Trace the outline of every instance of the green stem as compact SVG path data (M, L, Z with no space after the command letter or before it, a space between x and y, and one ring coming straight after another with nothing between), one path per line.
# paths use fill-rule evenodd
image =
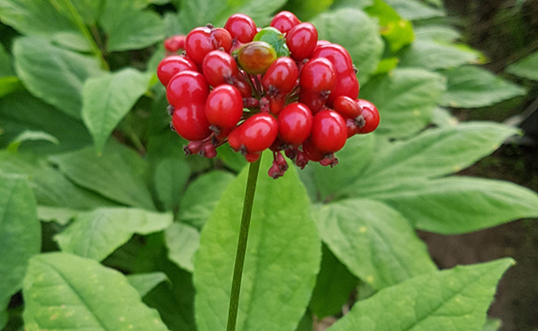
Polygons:
M237 317L239 305L239 299L243 269L244 265L248 234L252 212L253 204L257 181L261 158L257 161L250 164L247 182L240 230L233 277L230 300L228 319L227 331L235 331L236 327Z

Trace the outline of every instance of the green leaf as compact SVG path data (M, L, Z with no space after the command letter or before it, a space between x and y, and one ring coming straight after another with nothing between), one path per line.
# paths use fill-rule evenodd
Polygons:
M40 221L47 222L51 222L53 221L61 225L66 225L82 211L73 209L57 207L43 206L38 206L38 217Z
M149 11L141 11L128 4L130 2L112 1L107 1L102 15L100 21L108 36L107 47L108 51L124 51L134 49L140 49L154 44L164 39L164 28L160 17L157 13Z
M128 275L127 279L130 285L136 289L138 293L141 298L145 297L149 292L159 284L167 280L166 274L159 272L155 272L151 273L139 274Z
M54 237L62 251L84 257L100 261L107 257L116 249L127 242L135 233L143 235L164 230L173 223L173 214L163 214L145 211L140 209L128 208L101 208L90 212L80 213L75 217L75 221L62 232Z
M333 4L332 8L336 9L337 8L353 8L362 9L369 6L373 5L374 1L375 0L335 0L334 4Z
M124 116L129 112L139 98L147 91L151 75L143 73L131 68L128 68L112 74L106 74L98 77L90 78L84 83L82 93L83 97L82 116L85 124L93 136L98 153L100 153L105 145L111 133Z
M142 303L140 297L135 289L129 285L127 279L118 271L101 266L95 261L64 253L52 253L39 255L31 259L27 274L24 281L23 293L26 305L24 313L25 329L32 331L47 329L65 329L78 330L83 329L99 331L126 330L153 330L157 331L168 330L161 320L157 311L150 309Z
M437 330L435 331L478 330L483 326L487 310L494 296L497 283L507 268L514 264L513 259L503 259L493 262L462 267L460 266L450 270L440 271L416 277L396 286L381 291L369 299L357 302L349 313L327 330L332 331L355 331L359 325L361 331L380 331L384 330L399 331L409 330L424 331Z
M98 59L56 47L47 40L35 37L23 37L15 40L13 47L13 52L15 60L15 68L19 77L26 87L32 94L63 111L72 117L80 118L82 106L82 88L85 80L102 74Z
M190 183L181 201L179 211L179 220L184 223L192 225L199 229L201 229L210 217L213 211L229 185L235 178L231 173L220 171L213 171L199 177Z
M194 272L194 255L198 249L200 244L200 234L196 229L188 225L176 222L166 229L165 234L165 238L168 249L168 255L169 259L185 270L190 272Z
M10 173L27 175L31 180L31 185L34 191L38 204L42 205L85 210L95 208L101 206L112 206L114 203L92 192L83 189L66 178L56 169L49 164L45 160L34 155L19 153L15 155L8 152L0 152L0 173Z
M123 204L135 207L140 207L151 210L155 209L150 192L146 185L145 181L146 163L137 153L126 147L115 143L107 145L101 157L96 155L94 148L88 148L81 150L50 157L49 160L59 166L61 172L77 184L83 187L96 192L108 198Z
M27 92L18 92L0 99L0 126L5 132L0 137L0 146L7 146L9 142L21 134L26 131L40 131L55 137L60 143L56 145L46 141L28 141L19 148L20 151L30 151L36 154L48 154L68 151L81 148L91 144L91 138L87 130L81 122L49 105L44 103Z
M325 245L323 245L322 254L322 259L320 271L317 277L316 283L309 306L312 311L319 319L339 313L342 309L342 307L349 299L350 294L360 281L349 272L345 266L339 261Z
M519 61L508 66L506 72L525 78L538 81L538 51L520 60Z
M85 51L90 50L90 46L87 41L68 17L63 15L61 9L62 5L56 2L27 0L5 0L0 3L0 19L4 23L11 26L23 34L48 38L51 40L60 40L62 36L68 36L76 41L74 43L79 45L80 50Z
M395 208L413 223L416 228L432 232L444 234L458 234L471 232L503 224L516 219L538 217L538 196L535 192L509 182L474 178L458 177L450 177L426 181L405 182L388 189L365 193L370 198L383 201Z
M459 122L457 118L452 115L450 111L444 108L438 107L436 107L433 112L432 123L438 127L453 127L457 126Z
M217 150L217 157L228 167L232 170L236 172L240 172L248 163L242 154L234 152L228 145L225 144L220 146Z
M361 98L366 99L374 103L377 107L380 113L381 120L380 125L376 132L382 134L392 137L406 137L420 130L431 121L433 110L437 105L445 88L445 81L442 76L428 71L417 69L395 69L386 75L376 76L365 86L361 90Z
M293 13L302 21L308 21L317 15L329 9L333 4L336 0L289 0L283 9L289 11Z
M466 64L477 63L480 56L478 52L464 49L448 44L444 44L430 40L417 40L401 53L400 61L400 67L408 67L421 68L430 70L454 68Z
M360 83L366 82L369 76L375 72L379 62L384 47L383 42L378 32L378 24L362 11L350 8L343 8L337 10L324 13L317 16L312 20L318 31L319 39L324 39L341 45L347 49L359 71L358 76Z
M39 253L41 248L41 229L37 214L37 205L28 181L25 177L17 175L5 175L0 172L0 217L0 262L0 295L0 314L2 314L9 303L12 295L21 289L23 278L26 273L28 261L32 256ZM2 323L0 321L0 327L3 327Z
M395 57L389 57L391 58L386 58L381 60L379 63L377 68L374 74L385 74L391 71L397 67L399 63L399 58Z
M316 227L311 217L309 200L294 168L292 166L283 177L275 180L263 173L259 175L254 201L254 206L248 242L239 306L238 329L264 331L293 330L298 324L308 303L320 262L320 243ZM200 245L195 261L194 283L197 291L195 303L195 307L198 330L223 330L226 326L231 283L247 176L246 168L227 189L202 232ZM272 160L267 152L263 157L261 169L268 169L271 165Z
M434 8L415 0L384 0L391 6L404 18L411 21L416 20L432 18L437 17L441 17L446 16L446 13L442 10Z
M5 77L0 77L0 98L1 98L14 92L19 91L24 89L24 87L18 77L14 76L3 76Z
M253 41L262 41L266 42L272 46L276 53L277 57L288 56L290 55L289 49L286 43L286 40L283 34L278 30L272 27L266 27L259 31L254 37Z
M0 77L8 76L12 76L16 75L12 67L12 60L11 55L7 52L2 44L0 44Z
M158 196L165 210L172 210L179 202L185 186L191 174L190 166L183 160L175 158L167 158L158 163L155 172L155 188Z
M449 26L439 25L426 25L424 26L419 26L414 28L415 37L419 40L434 40L436 41L450 43L460 39L460 33L454 29Z
M59 140L55 137L45 132L41 131L28 131L23 132L14 139L8 146L8 151L13 152L11 153L16 153L19 147L23 142L28 141L47 141L56 145L59 145Z
M488 318L482 329L482 331L497 331L501 328L502 324L502 321L499 319L490 319Z
M458 108L475 108L489 106L502 101L526 94L526 89L502 79L485 70L478 67L470 66L465 66L447 71L445 75L447 78L447 91L443 94L440 105Z
M370 187L374 188L381 183L392 183L397 184L405 180L438 177L457 172L467 167L496 150L509 137L518 133L518 129L493 122L465 122L453 127L430 129L412 138L398 144L398 148L393 148L383 153L378 153L374 160L369 162L369 166L355 185L357 192L368 192Z
M365 10L368 15L379 19L379 23L381 26L380 32L389 43L392 52L396 52L405 46L411 43L414 39L413 27L410 21L402 19L394 9L381 0L374 0L374 5L366 8Z
M376 201L364 199L349 199L323 206L318 213L318 227L323 240L338 259L356 276L374 288L379 289L391 286L418 275L436 270L434 263L430 259L425 245L417 236L409 223L400 213L386 205Z

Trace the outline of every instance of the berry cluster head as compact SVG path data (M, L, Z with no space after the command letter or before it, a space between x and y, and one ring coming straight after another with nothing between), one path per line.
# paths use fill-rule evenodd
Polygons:
M248 162L256 162L264 150L270 149L274 156L273 166L267 171L271 177L277 178L283 175L288 167L282 152L302 169L310 161L333 167L338 161L333 154L344 147L347 139L356 134L364 134L374 131L379 123L379 112L372 103L358 98L359 84L351 57L344 47L319 39L316 28L310 23L302 22L292 13L284 11L274 16L269 26L260 30L249 16L242 14L235 14L229 17L223 29L211 25L195 28L186 36L174 36L164 41L168 56L160 62L157 71L158 78L166 88L173 128L178 134L189 142L184 148L186 153L212 158L218 155L215 148L227 142L234 151L242 153Z

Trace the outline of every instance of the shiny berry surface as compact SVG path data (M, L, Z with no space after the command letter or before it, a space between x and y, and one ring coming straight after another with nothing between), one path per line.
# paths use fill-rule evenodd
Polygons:
M185 49L187 56L193 61L198 64L202 64L204 58L206 54L215 49L214 43L211 37L211 29L204 27L194 28L186 37Z
M239 73L239 70L235 61L231 55L225 52L219 50L215 50L206 55L202 64L203 73L209 85L215 87L226 83L230 84Z
M306 140L310 134L312 128L313 118L311 111L306 105L297 102L289 104L279 113L277 121L278 121L279 137L286 143L296 146L298 146Z
M333 91L337 83L336 78L335 69L332 63L328 59L322 58L316 58L307 62L302 69L300 76L300 81L301 87L307 90L315 92Z
M262 80L263 86L268 93L269 94L285 94L291 91L294 87L298 78L299 73L295 61L288 57L280 57L271 64L267 70Z
M183 35L176 35L165 39L164 44L164 46L165 50L171 53L175 53L179 51L180 50L185 48L185 41L186 37Z
M195 102L186 102L183 106L175 108L172 118L172 123L175 130L184 139L193 141L202 140L208 137L212 132L209 127L210 125L205 116L205 103Z
M217 28L217 29L212 30L210 34L213 44L214 49L222 49L227 52L229 52L232 46L232 38L229 32L225 29L221 28Z
M314 116L313 121L311 138L317 149L323 152L335 152L339 150L344 146L347 139L347 130L346 123L343 117L333 110L322 110Z
M334 65L335 71L337 74L346 72L353 69L353 65L351 57L345 48L337 44L317 46L311 57L312 58L326 58Z
M235 127L241 118L243 111L243 104L242 97L238 89L230 85L225 84L219 86L212 90L207 99L205 107L205 114L209 123L219 128L231 128Z
M248 153L260 152L270 147L276 138L278 133L278 125L277 121L273 116L266 113L259 113L250 117L243 123L241 135L242 144Z
M376 106L370 102L362 99L358 99L357 104L361 107L362 111L362 115L365 123L364 126L359 129L359 133L363 134L373 132L378 126L380 121L380 117L379 112Z
M276 60L277 56L275 51L271 45L262 41L253 41L242 46L238 51L237 56L237 60L239 64L247 73L256 75L265 73L271 64Z
M209 87L203 75L194 71L186 70L177 74L172 78L167 86L167 97L168 101L174 108L178 108L186 104L197 103L201 103L205 104L205 101L209 92Z
M292 58L298 61L305 59L311 56L315 49L317 44L318 35L317 30L311 23L302 23L295 26L287 33L286 38L286 42L291 54Z
M281 32L286 33L295 26L301 23L301 21L292 13L288 11L281 11L274 16L270 23L270 26L275 28Z
M255 23L252 18L246 15L242 14L234 14L229 17L224 27L230 34L232 38L237 40L241 43L247 43L252 41L257 32L257 28Z
M343 116L345 118L354 119L361 115L361 108L357 102L353 99L347 96L338 96L335 100L333 104L333 109Z
M159 64L157 70L157 75L160 82L165 86L167 86L171 78L176 74L182 71L189 70L194 71L198 70L196 64L191 60L183 56L177 55L172 55L163 59Z
M329 96L328 100L328 104L331 105L336 98L340 96L346 96L352 99L356 99L359 94L359 83L355 73L353 70L349 70L348 72L342 73L336 75L336 85L334 89Z

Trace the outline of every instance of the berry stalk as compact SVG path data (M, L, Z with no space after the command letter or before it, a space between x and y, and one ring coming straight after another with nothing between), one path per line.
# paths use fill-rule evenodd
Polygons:
M237 316L238 312L240 291L247 244L249 227L252 214L253 204L259 170L261 158L250 164L246 187L244 203L236 256L232 283L230 300L227 327L227 331L235 331L236 329Z

